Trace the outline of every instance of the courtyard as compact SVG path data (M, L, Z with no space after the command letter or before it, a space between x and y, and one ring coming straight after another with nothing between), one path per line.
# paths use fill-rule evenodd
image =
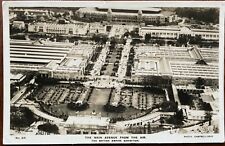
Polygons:
M115 89L111 88L103 88L85 87L82 85L56 84L58 85L51 85L42 87L38 92L34 98L38 102L43 106L45 111L50 114L57 117L71 116L84 115L91 115L105 117L116 118L123 118L128 119L133 116L138 117L143 112L154 107L154 105L157 105L163 102L165 99L164 95L160 95L148 93L143 92L140 88L135 89L129 88L124 89L120 92L119 101L119 105L126 107L124 111L118 112L108 112L104 110L104 106L108 104L106 103L112 104L113 100L115 96ZM76 110L68 108L68 103L87 103L88 107L81 110Z

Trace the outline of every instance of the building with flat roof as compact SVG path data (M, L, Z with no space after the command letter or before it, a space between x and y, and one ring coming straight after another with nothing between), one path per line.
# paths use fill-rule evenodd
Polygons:
M48 71L44 74L48 74L48 77L56 78L61 79L67 79L65 80L72 79L76 79L81 77L84 75L85 69L89 61L93 54L95 49L93 48L96 47L90 44L81 44L79 43L78 45L74 45L71 49L61 61L58 65L54 70L51 70ZM47 76L43 74L43 76L44 76L46 77ZM51 76L50 73L51 71L52 71Z
M108 117L104 117L90 116L69 116L66 122L65 121L66 126L71 127L76 126L80 128L94 128L98 129L99 128L103 128L108 129L110 119Z
M41 64L47 64L51 61L53 60L57 62L58 63L60 63L66 55L72 48L68 46L67 48L66 45L68 44L64 43L58 43L44 42L28 41L31 43L27 43L27 41L23 42L15 40L12 40L10 43L10 62L13 63L19 63L34 64L32 63Z
M199 49L195 47L182 47L164 46L150 46L144 45L142 46L138 46L136 49L136 57L134 58L144 58L142 59L149 58L159 58L163 57L167 58L171 60L171 59L176 60L193 60L201 59L203 58L201 54L200 53Z
M25 24L24 21L13 21L12 26L13 27L19 29L24 29L25 28Z
M10 81L11 85L13 83L19 83L23 81L26 77L26 75L20 74L14 74L10 73Z
M106 25L101 24L97 23L90 23L89 25L89 29L88 30L90 34L106 34L107 30L106 29Z
M83 44L79 43L78 45L74 45L71 50L68 54L67 57L80 57L88 59L91 58L94 52L95 45L89 44Z
M181 31L179 27L164 27L166 26L162 27L148 26L147 27L145 26L146 27L141 27L139 30L139 35L143 37L144 38L146 34L151 34L151 37L167 38L170 38L175 39L179 37L180 31Z
M164 75L165 76L172 75L172 73L169 66L168 62L165 57L161 57L163 58L155 59L150 59L152 58L146 59L142 59L136 60L135 64L134 62L134 67L132 71L132 75L137 76L160 76Z
M28 32L41 32L45 33L62 34L79 35L86 35L87 33L88 28L88 24L83 23L79 22L80 23L63 24L51 23L40 22L38 23L32 23L28 24Z
M204 40L208 40L217 41L219 40L219 30L215 30L201 29L194 29L186 27L170 26L161 26L157 27L153 26L144 26L139 29L139 35L140 35L144 38L146 34L151 34L151 37L164 38L175 39L179 38L180 35L184 35L199 36Z
M66 58L63 63L64 64L62 64L56 68L53 72L53 76L52 77L54 78L65 79L69 80L67 79L72 79L79 76L82 76L84 73L85 68L87 64L87 59L81 58Z
M10 14L19 14L30 15L41 16L45 16L51 13L52 13L52 12L48 10L34 9L20 8L10 8L9 11Z
M109 7L104 7L106 6L102 7L100 6L95 8L100 11L104 11L107 12L108 10L109 9L110 9L115 12L121 12L134 13L138 13L139 10L140 12L140 10L144 13L159 13L161 12L161 8L152 8L154 7L150 8L143 8L145 7L141 8L135 8L129 7L131 8L119 7L114 7L113 5Z
M191 79L195 79L200 77L206 80L206 84L209 85L218 85L219 75L219 70L218 63L209 63L206 65L200 65L195 63L197 62L179 62L171 61L170 63L170 67L173 73L173 76L172 74L175 83L183 84L186 83L193 83L193 80Z
M211 85L218 85L219 74L218 61L214 59L210 60L207 55L202 55L201 52L208 49L204 49L181 47L168 47L162 46L158 47L154 46L140 46L135 49L134 65L131 72L132 74L132 79L137 82L142 79L146 77L156 76L161 77L171 77L174 83L181 84L193 83L193 80L199 77L206 79L206 84ZM201 62L198 60L203 60ZM214 54L214 52L211 53ZM203 62L205 63L200 63Z
M73 43L64 43L60 42L40 41L37 42L33 41L21 41L13 40L10 44L10 60L11 64L10 65L12 70L29 71L36 71L40 73L42 77L48 77L62 79L75 79L83 76L86 67L88 62L93 55L95 46L94 44L88 43L80 42L76 45Z

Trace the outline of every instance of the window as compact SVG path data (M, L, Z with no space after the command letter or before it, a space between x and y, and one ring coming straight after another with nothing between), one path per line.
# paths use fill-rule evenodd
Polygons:
M73 34L73 29L71 28L69 28L69 34Z
M39 32L43 32L43 26L39 26Z

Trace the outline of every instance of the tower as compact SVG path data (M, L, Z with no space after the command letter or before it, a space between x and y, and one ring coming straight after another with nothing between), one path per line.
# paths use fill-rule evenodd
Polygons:
M107 21L110 22L112 21L112 11L109 7L107 14Z
M141 23L142 21L142 10L140 10L138 11L137 22Z

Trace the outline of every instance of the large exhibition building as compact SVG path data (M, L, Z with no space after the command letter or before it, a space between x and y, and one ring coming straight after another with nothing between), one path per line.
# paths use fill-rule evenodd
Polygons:
M164 23L167 21L167 17L161 14L161 10L160 8L156 8L140 9L141 10L135 9L125 9L119 8L121 9L115 8L102 8L96 7L98 8L80 8L77 12L78 17L84 20L91 21L91 20L96 21L102 21L127 23Z

